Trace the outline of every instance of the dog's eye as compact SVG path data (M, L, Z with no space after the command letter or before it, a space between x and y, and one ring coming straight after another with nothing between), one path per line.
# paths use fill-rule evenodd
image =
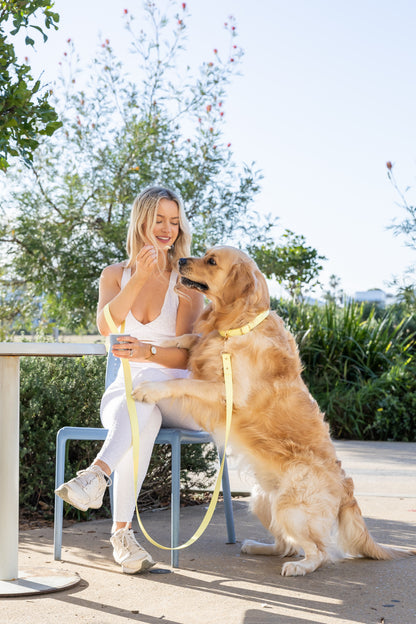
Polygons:
M211 257L211 259L210 257L207 261L208 264L212 265L216 265L216 263L215 259Z

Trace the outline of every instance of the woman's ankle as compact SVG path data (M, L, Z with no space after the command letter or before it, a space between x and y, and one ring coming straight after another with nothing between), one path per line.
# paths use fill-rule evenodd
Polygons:
M117 521L113 522L112 531L113 534L119 530L121 529L125 529L126 528L131 529L131 522L115 522Z
M107 476L110 476L111 475L111 471L109 467L106 463L101 460L98 459L93 462L93 465L97 465Z

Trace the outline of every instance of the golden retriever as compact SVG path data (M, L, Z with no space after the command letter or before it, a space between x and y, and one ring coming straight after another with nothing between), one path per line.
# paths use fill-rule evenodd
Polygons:
M346 476L336 456L324 416L301 378L302 367L294 338L285 328L282 319L274 312L248 333L224 339L218 332L244 326L269 307L270 300L266 281L254 262L243 252L231 247L213 247L201 258L184 258L179 261L181 280L186 287L201 290L210 302L203 312L196 327L199 337L188 335L178 339L180 346L191 349L189 363L191 378L141 384L132 393L136 400L154 403L166 398L182 400L184 412L190 412L202 427L218 436L225 428L225 391L221 355L224 350L231 354L234 398L231 437L231 446L251 467L256 479L251 500L251 509L274 537L274 544L264 544L249 540L243 542L242 551L251 554L267 554L285 557L304 551L304 559L283 563L282 574L288 576L305 575L328 561L333 561L347 554L378 559L394 559L416 554L416 551L395 550L378 545L369 534L354 496L352 479Z

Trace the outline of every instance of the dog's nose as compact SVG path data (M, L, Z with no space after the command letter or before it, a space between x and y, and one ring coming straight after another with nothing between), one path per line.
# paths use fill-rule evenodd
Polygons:
M179 266L182 266L186 265L187 261L187 258L180 258L179 261Z

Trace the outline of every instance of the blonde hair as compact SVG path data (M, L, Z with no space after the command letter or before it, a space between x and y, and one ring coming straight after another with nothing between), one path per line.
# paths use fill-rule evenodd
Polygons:
M129 259L127 264L127 268L133 266L137 255L142 248L146 243L146 239L149 240L157 247L157 242L153 236L152 231L156 221L159 204L162 199L173 201L177 204L179 212L179 231L178 236L173 246L168 252L168 258L169 268L173 268L181 257L185 257L190 255L191 234L189 224L180 198L176 193L169 189L158 186L146 188L135 200L132 207L128 231L126 248Z

